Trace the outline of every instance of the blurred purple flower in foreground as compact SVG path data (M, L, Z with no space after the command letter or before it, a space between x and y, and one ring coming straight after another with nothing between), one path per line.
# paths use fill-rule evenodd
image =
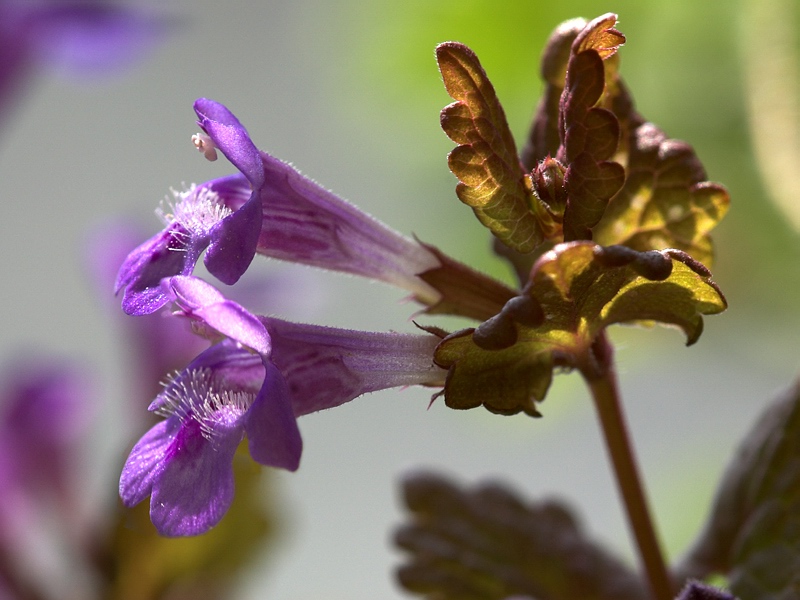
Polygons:
M104 73L125 67L141 58L148 49L163 38L168 26L167 21L140 3L130 2L123 4L97 0L0 0L0 123L9 109L11 104L38 68L48 67L74 74L89 74Z
M166 225L164 229L131 252L119 271L115 292L125 290L122 303L125 313L139 315L153 313L169 301L161 286L161 279L177 275L190 275L201 254L206 251L204 262L210 273L226 284L234 284L247 269L256 253L266 256L377 279L411 291L416 299L426 304L436 304L441 294L420 278L420 274L441 265L431 250L391 229L302 175L291 166L257 149L243 126L226 107L209 99L198 99L194 106L203 133L194 137L195 144L211 160L219 149L241 173L209 181L175 194L175 203L169 213L161 212Z
M89 423L91 394L85 374L72 364L39 357L32 357L7 366L0 386L0 581L13 589L25 589L31 584L20 579L26 573L33 578L38 537L67 536L69 545L78 545L84 532L80 505L82 481L79 471L80 455ZM60 530L54 531L50 515L55 510Z
M69 502L75 490L75 479L73 471L83 433L88 422L88 385L81 373L68 365L32 359L23 363L11 365L5 375L0 408L0 462L4 489L0 499L7 498L10 486L32 498L46 495L61 502ZM0 500L0 514L4 516L4 503Z
M163 280L163 294L171 299L179 315L193 319L196 330L213 339L223 339L197 357L187 368L173 379L150 407L167 418L148 431L131 451L120 480L120 494L125 504L131 507L151 495L151 518L162 535L175 536L202 534L218 522L229 508L234 492L232 461L237 448L246 435L251 456L259 463L293 470L297 469L303 447L295 417L343 404L362 394L386 388L411 385L443 386L445 371L432 364L432 352L439 339L431 334L416 335L363 332L300 324L253 315L202 280L193 277L179 276Z

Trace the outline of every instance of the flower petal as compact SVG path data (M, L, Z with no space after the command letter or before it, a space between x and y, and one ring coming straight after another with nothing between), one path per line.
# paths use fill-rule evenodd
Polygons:
M262 388L246 416L245 427L249 442L249 450L252 458L262 464L283 468L292 471L297 470L302 452L302 440L292 407L288 387L280 371L270 361L265 361L266 375Z
M214 143L230 161L235 166L247 177L254 189L260 188L264 182L264 171L259 152L246 130L239 121L225 106L210 99L200 98L194 102L194 110L198 116L198 124L212 139Z
M171 443L180 425L180 421L176 418L171 418L158 423L147 432L133 448L123 468L119 485L119 494L125 506L130 507L134 506L150 495L154 481L161 471Z
M195 421L188 421L182 425L175 438L164 466L153 483L150 508L151 520L160 534L168 537L197 535L207 531L219 522L230 506L234 493L233 458L242 436L241 427L232 427L214 432L213 442L206 439Z
M218 332L250 348L263 355L269 355L271 347L268 333L264 325L254 316L238 304L225 298L216 288L199 278L188 276L179 276L168 279L168 286L174 296L176 304L189 316L199 319Z
M211 232L211 241L205 259L206 266L213 275L230 286L237 281L246 270L254 257L261 228L261 209L259 192L265 181L264 168L260 153L239 121L225 106L209 99L200 98L193 104L198 118L198 124L211 138L216 146L248 179L252 187L250 198L241 208L215 225Z
M302 174L291 165L262 152L266 182L260 193L263 217L258 244L258 253L275 258L377 279L413 292L421 301L433 304L442 296L418 275L441 266L439 259L424 245L397 232Z
M152 314L167 303L168 298L160 287L162 278L180 274L187 274L191 273L202 249L186 245L182 235L175 235L180 226L173 224L143 243L129 254L120 268L115 285L115 294L125 288L122 304L125 314L136 315Z
M238 210L221 221L212 228L210 234L210 243L205 257L204 262L209 271L222 282L231 285L237 282L247 269L254 258L261 230L262 212L260 201L258 196L255 192L252 197Z

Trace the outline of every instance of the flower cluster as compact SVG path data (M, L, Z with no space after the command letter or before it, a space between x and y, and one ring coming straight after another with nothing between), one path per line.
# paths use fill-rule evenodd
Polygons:
M223 154L239 172L176 192L173 204L158 211L165 228L131 252L118 271L116 290L128 315L143 316L168 308L170 318L186 319L213 344L170 380L149 408L164 418L135 445L123 469L119 492L128 507L150 497L151 517L160 533L171 536L202 534L220 520L233 500L233 454L246 438L250 456L260 464L297 470L303 446L296 417L340 405L370 391L409 385L440 387L446 406L462 409L480 406L501 414L526 413L537 417L555 368L579 370L589 382L606 376L611 358L603 332L611 323L656 321L681 328L692 344L702 332L703 315L724 311L726 301L704 265L712 254L708 232L727 210L727 191L709 182L690 146L669 138L638 115L616 71L614 56L625 37L613 28L617 17L605 15L589 23L575 22L556 31L545 54L546 100L540 105L527 147L519 157L499 101L475 54L464 45L448 42L436 48L445 87L455 101L441 112L442 129L458 145L449 156L449 166L459 180L456 193L494 235L496 250L516 268L521 285L515 290L452 259L435 247L401 235L255 146L245 128L225 106L205 98L194 102L200 131L192 141L209 161ZM235 285L257 255L380 280L409 291L427 314L450 313L478 320L477 326L451 333L432 326L415 335L353 331L290 322L254 314L193 274L201 255L209 273L225 284Z
M233 455L245 437L251 457L261 464L293 470L298 467L303 446L296 417L340 405L368 392L409 385L442 386L446 372L432 362L433 352L440 339L432 333L408 334L364 332L295 323L253 314L192 273L202 253L209 272L226 284L235 284L257 254L373 278L403 287L422 303L437 304L442 295L418 275L441 266L436 253L418 242L402 236L300 174L294 168L257 149L239 120L222 105L203 98L194 103L202 133L194 137L195 145L211 159L220 151L240 173L194 186L179 194L170 210L159 210L166 228L131 252L120 269L116 286L123 294L123 310L132 315L149 315L168 305L170 318L190 319L195 332L214 342L171 380L149 407L164 418L136 443L122 471L119 494L129 507L151 496L151 518L163 536L194 535L208 530L222 518L233 499Z

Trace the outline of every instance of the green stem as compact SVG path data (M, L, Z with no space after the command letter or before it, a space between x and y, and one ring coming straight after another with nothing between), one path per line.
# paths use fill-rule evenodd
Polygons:
M641 560L655 600L672 600L675 596L675 590L667 569L649 510L623 414L613 362L613 349L602 333L593 348L597 362L590 367L580 369L591 391L601 424L606 444L613 466L619 491L624 502L630 527L635 538Z

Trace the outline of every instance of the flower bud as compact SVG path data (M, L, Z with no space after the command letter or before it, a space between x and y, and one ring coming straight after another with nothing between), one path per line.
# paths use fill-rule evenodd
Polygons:
M565 168L559 161L548 156L537 165L532 173L532 179L535 191L540 200L547 205L551 212L559 215L563 214L567 199L567 194L564 185Z

